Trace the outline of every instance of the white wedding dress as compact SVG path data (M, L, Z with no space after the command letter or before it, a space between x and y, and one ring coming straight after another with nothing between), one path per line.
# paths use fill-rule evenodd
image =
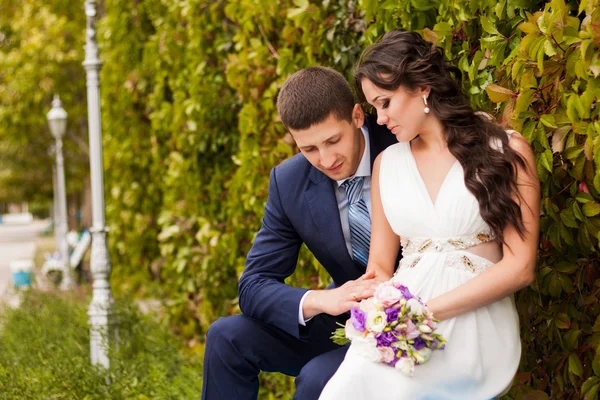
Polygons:
M427 363L416 366L413 377L405 376L390 366L372 361L367 356L370 350L355 342L351 345L343 362L322 393L319 400L400 400L486 400L495 398L508 390L518 367L521 351L518 317L512 295L487 306L440 323L437 330L448 339L445 350L435 350ZM380 193L385 214L394 232L402 238L403 258L396 273L402 283L426 302L463 284L491 265L491 261L467 251L469 247L491 240L489 228L480 215L478 202L465 186L463 169L458 160L451 168L441 187L435 205L431 200L420 174L408 143L397 143L386 150L382 157L380 169Z

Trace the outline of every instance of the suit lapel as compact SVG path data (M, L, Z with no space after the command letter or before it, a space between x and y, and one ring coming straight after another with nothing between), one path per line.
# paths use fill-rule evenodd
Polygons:
M328 251L336 261L343 268L347 268L351 265L354 266L354 262L348 253L341 226L338 206L331 180L319 171L313 167L310 171L309 178L312 184L308 188L305 193L305 198L314 222Z

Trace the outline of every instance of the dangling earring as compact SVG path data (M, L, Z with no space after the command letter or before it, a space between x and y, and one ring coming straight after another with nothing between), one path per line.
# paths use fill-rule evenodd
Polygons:
M424 111L425 114L429 114L430 112L430 108L428 106L427 99L426 95L423 95L423 99L424 103L425 106Z

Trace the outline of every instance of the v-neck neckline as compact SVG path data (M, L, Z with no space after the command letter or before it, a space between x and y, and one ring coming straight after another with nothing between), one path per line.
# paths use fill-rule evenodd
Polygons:
M434 209L436 208L445 185L448 178L452 172L455 168L457 164L460 164L458 160L454 162L447 172L437 192L435 202L432 198L429 192L419 169L415 158L414 157L410 143L411 142L407 142L408 151L420 183L423 191L429 202Z

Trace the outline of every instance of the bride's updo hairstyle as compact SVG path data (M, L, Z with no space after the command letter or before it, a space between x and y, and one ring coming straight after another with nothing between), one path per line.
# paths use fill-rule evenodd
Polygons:
M525 230L519 204L513 199L519 197L517 185L517 167L526 168L526 164L520 155L508 145L508 137L504 130L486 116L476 113L470 105L469 100L462 91L459 83L462 76L460 69L445 62L443 51L414 32L394 30L384 35L380 41L368 47L361 56L355 69L354 78L357 92L362 101L366 101L361 82L365 77L376 86L387 91L394 91L400 87L411 92L419 88L431 88L427 101L431 112L441 123L445 131L449 150L461 164L464 170L466 188L477 198L482 217L500 242L504 242L503 231L509 225L513 225L522 237Z

